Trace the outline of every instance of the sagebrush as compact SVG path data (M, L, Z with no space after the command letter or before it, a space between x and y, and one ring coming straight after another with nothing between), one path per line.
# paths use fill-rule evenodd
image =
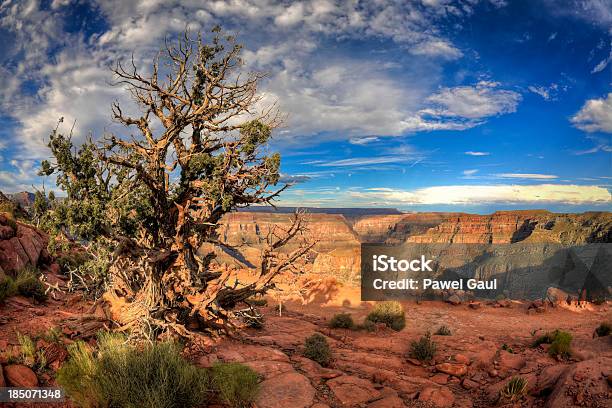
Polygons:
M431 340L431 334L428 332L417 341L413 341L410 346L409 357L416 359L420 361L428 362L432 360L435 356L437 348L436 343Z
M405 326L405 313L401 304L396 301L389 301L376 304L367 316L366 320L376 323L383 323L388 327L396 331L401 331Z
M326 367L328 366L331 360L331 351L328 343L326 337L318 333L316 333L305 339L304 356L320 364L321 366Z
M340 313L335 315L334 315L330 321L329 326L332 328L339 328L350 329L354 327L354 322L351 315L347 313Z

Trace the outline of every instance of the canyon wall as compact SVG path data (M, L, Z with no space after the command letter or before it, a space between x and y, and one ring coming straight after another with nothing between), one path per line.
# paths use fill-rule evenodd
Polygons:
M343 282L358 283L360 275L360 243L382 243L399 246L404 243L435 244L479 244L546 243L565 246L592 243L612 243L612 212L591 212L580 214L557 214L546 211L504 211L486 215L479 215L460 213L408 213L404 214L356 215L348 211L344 214L308 214L309 231L308 238L318 241L314 253L304 267L308 271L333 276ZM220 231L220 239L233 247L232 253L220 254L223 261L239 259L244 266L256 267L263 241L272 225L288 226L292 215L285 213L237 212L224 217ZM507 254L500 254L499 261L482 271L483 275L492 276L507 272L513 264L513 250ZM544 261L546 255L531 255L532 262Z

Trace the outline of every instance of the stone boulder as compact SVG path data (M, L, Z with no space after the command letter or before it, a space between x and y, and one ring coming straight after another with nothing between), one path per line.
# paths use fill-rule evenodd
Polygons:
M29 367L22 365L8 365L4 367L4 375L9 386L15 387L28 388L38 387L38 379L36 375Z
M465 375L467 372L467 366L464 364L445 363L441 363L436 365L435 367L437 371L451 375L459 377Z
M48 237L43 233L39 231L35 228L18 222L14 223L10 222L6 216L0 216L0 268L5 274L15 276L22 269L28 266L38 266L39 264L48 262L50 257L46 249L48 241Z

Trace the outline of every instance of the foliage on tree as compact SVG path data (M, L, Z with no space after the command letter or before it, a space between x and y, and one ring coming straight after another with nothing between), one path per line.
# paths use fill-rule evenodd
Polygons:
M232 268L217 264L213 250L202 253L203 245L220 246L217 231L220 219L226 212L255 204L270 204L287 186L278 187L280 159L279 153L268 154L266 147L275 127L279 125L279 116L274 107L261 110L257 86L263 74L241 72L240 46L232 36L225 36L215 27L208 43L187 33L174 45L166 44L154 61L151 70L140 70L132 60L127 66L120 62L112 69L118 83L130 92L139 115L128 115L117 102L112 105L113 120L125 126L125 135L110 134L97 142L90 140L78 147L73 146L71 134L67 136L55 129L48 143L55 160L43 162L41 174L57 176L57 184L68 196L53 209L57 230L83 240L103 239L114 244L110 268L111 284L104 297L111 305L122 328L150 336L169 331L188 336L186 322L209 331L227 330L234 326L234 307L249 297L266 291L275 275L287 268L307 253L313 244L304 240L294 251L280 251L289 241L304 235L305 220L296 213L288 229L275 228L262 252L261 264L253 281L243 284L235 279Z

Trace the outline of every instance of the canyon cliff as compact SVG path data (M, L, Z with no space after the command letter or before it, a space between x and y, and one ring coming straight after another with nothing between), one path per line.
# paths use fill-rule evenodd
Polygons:
M458 248L446 249L445 257L453 267L470 267L470 259L482 252L487 245L500 244L496 259L472 269L472 273L477 273L482 278L500 277L507 280L510 272L515 269L536 278L545 286L551 266L538 274L533 272L534 266L542 264L560 248L593 243L612 243L612 212L590 212L579 214L559 214L543 211L502 211L487 215L458 213L354 214L326 214L322 213L308 214L309 229L308 238L318 241L314 253L304 267L307 271L334 277L344 283L355 284L360 280L361 245L382 243L392 245L421 244L426 252L437 253L436 244L483 244L466 252ZM267 233L273 225L284 226L289 225L290 215L286 213L238 212L227 215L222 221L220 232L221 241L233 247L232 252L226 251L224 261L233 258L250 267L256 267L260 249ZM449 268L439 272L444 276L449 276ZM450 275L456 276L458 270L451 270Z

